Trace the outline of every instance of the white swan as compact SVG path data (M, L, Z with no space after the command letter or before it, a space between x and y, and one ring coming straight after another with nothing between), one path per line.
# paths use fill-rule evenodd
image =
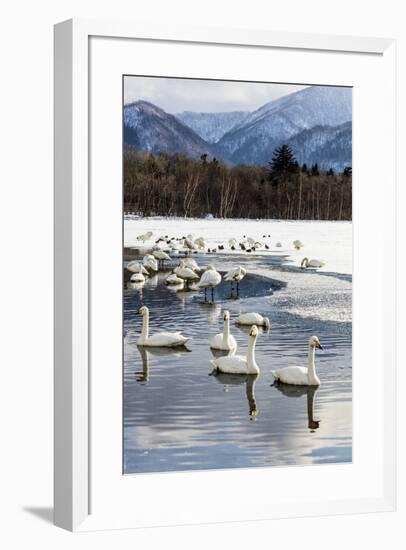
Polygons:
M141 263L137 261L132 261L127 264L127 269L132 272L135 273L141 273L145 275L149 275L149 273Z
M300 240L297 240L293 241L293 244L296 249L299 250L304 246L302 242Z
M143 273L133 273L131 276L130 281L134 283L144 283L145 281L145 277Z
M221 275L212 264L209 264L204 272L201 277L200 280L197 284L197 288L204 288L205 292L205 298L206 296L208 288L211 288L212 298L213 299L214 292L214 288L220 284L222 279Z
M310 260L306 257L302 259L301 266L302 269L307 268L320 268L324 266L325 264L324 260L312 259Z
M193 270L194 271L200 271L201 269L197 263L193 258L189 258L182 260L180 264L181 266L182 267L186 267Z
M154 256L150 255L146 255L143 259L143 265L154 271L158 271L158 263Z
M320 381L316 373L314 357L315 355L315 349L323 349L317 336L313 336L309 339L308 350L308 367L291 366L276 370L271 372L276 381L287 384L307 386L320 386Z
M237 295L239 292L239 285L240 281L244 278L247 273L246 269L240 266L237 267L232 269L227 272L224 276L224 280L231 283L231 292L233 289L233 284L235 281L236 285Z
M176 273L172 273L165 279L165 283L168 285L179 285L184 283L184 280L176 275Z
M147 306L144 306L139 309L139 314L143 315L143 323L141 335L136 343L140 346L163 347L170 347L183 346L191 339L186 337L185 337L179 332L174 333L166 332L157 333L149 337L149 310Z
M244 313L239 316L235 321L236 324L243 325L253 325L262 326L268 330L270 326L270 322L268 318L263 316L258 313L254 312Z
M147 233L137 236L137 240L141 240L143 243L148 240L153 236L153 232L152 231L148 231Z
M231 351L237 349L237 344L235 338L230 333L230 324L229 322L230 316L228 311L224 311L224 327L223 332L216 335L211 339L210 346L211 349Z
M217 358L211 361L213 368L212 374L220 372L230 374L259 374L260 370L255 359L255 345L258 334L258 329L256 325L253 325L250 330L248 342L248 348L246 356L234 355L230 355L223 357Z
M164 251L160 249L156 250L155 249L152 253L154 258L163 265L164 261L170 261L171 259L171 257Z
M174 269L174 273L185 282L185 285L187 288L190 282L191 281L199 279L199 277L192 269L183 266L182 262L181 265Z

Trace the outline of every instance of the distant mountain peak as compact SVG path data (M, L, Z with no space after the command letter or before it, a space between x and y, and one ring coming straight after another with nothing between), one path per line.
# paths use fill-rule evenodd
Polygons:
M229 163L265 165L272 157L274 149L284 143L291 145L299 162L318 163L321 168L333 167L337 171L352 163L352 89L343 87L309 86L309 87L266 103L253 112L239 111L214 113L186 111L173 115L156 105L146 100L138 100L124 106L124 143L152 152L182 153L197 159L203 154L220 158Z

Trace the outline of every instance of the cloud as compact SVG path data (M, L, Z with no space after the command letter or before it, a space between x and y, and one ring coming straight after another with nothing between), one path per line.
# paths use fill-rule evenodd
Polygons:
M124 104L139 100L150 101L170 113L178 113L186 110L202 112L216 112L240 110L255 110L267 102L287 94L303 89L306 85L264 83L187 79L152 77L126 76L124 80Z

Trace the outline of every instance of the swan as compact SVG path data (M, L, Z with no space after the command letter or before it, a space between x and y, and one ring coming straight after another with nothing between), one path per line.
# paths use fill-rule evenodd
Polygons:
M148 240L153 236L153 232L152 231L148 231L147 233L139 235L137 238L137 240L141 240L143 243Z
M143 265L154 271L158 271L158 263L154 256L150 255L146 255L143 259Z
M293 244L296 249L299 250L304 246L302 242L300 240L297 240L293 241Z
M235 321L236 324L243 325L253 325L262 326L267 329L271 328L270 327L270 322L268 318L261 315L255 312L251 312L247 313L240 314Z
M143 273L133 273L131 276L130 281L134 283L144 283L145 281L145 277Z
M320 268L324 266L325 264L324 260L312 259L310 260L306 257L302 259L301 266L302 269L310 267L311 268Z
M185 267L184 267L182 263L181 265L174 269L174 273L185 282L186 289L187 287L188 289L189 282L195 280L199 279L199 277L192 269Z
M275 246L280 248L281 246L282 248L282 244L279 240L279 242L277 242Z
M259 374L260 370L255 359L255 345L258 334L258 329L256 325L253 325L250 330L248 342L248 348L246 356L234 355L230 355L214 359L211 362L213 366L213 370L211 374L219 373L220 372L228 374Z
M195 239L194 244L198 246L199 249L204 250L206 247L206 243L203 237L198 237L200 238Z
M127 264L127 269L132 272L135 273L140 273L144 275L149 275L149 273L141 263L137 261L132 261Z
M179 332L172 333L166 332L157 333L149 337L149 310L147 306L142 306L138 313L143 316L143 323L141 335L136 344L140 346L161 347L170 347L183 346L191 339L186 337L185 337Z
M323 349L321 344L317 336L313 336L309 338L308 351L308 367L291 366L276 370L271 372L276 382L287 384L307 386L320 386L320 381L316 373L314 357L315 355L315 349Z
M227 350L229 351L234 350L238 347L235 338L230 333L230 329L229 322L230 316L228 311L224 311L224 327L223 332L216 335L211 339L210 348L220 350Z
M188 258L186 259L181 261L181 266L184 267L191 269L194 271L200 271L201 269L197 263L193 258Z
M231 293L233 290L233 283L236 282L236 286L237 294L239 293L239 285L240 281L244 278L247 273L246 269L245 269L240 266L236 267L238 268L234 268L228 271L224 276L224 280L230 282L231 284Z
M164 261L171 261L171 257L164 251L160 249L157 249L152 252L154 258L163 265L164 263Z
M165 283L165 284L170 285L176 285L183 284L184 282L184 280L176 275L176 273L172 273L166 278Z
M211 288L212 298L213 300L214 292L214 288L220 284L222 279L221 275L212 264L209 264L204 272L201 277L199 282L197 284L197 288L204 288L205 292L205 299L207 294L207 288Z

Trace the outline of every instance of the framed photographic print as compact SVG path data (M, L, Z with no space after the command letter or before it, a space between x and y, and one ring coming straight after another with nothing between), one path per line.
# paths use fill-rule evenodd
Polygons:
M75 20L55 26L55 524L73 530L143 527L387 510L395 506L395 402L394 312L395 84L395 45L393 40L156 26Z

